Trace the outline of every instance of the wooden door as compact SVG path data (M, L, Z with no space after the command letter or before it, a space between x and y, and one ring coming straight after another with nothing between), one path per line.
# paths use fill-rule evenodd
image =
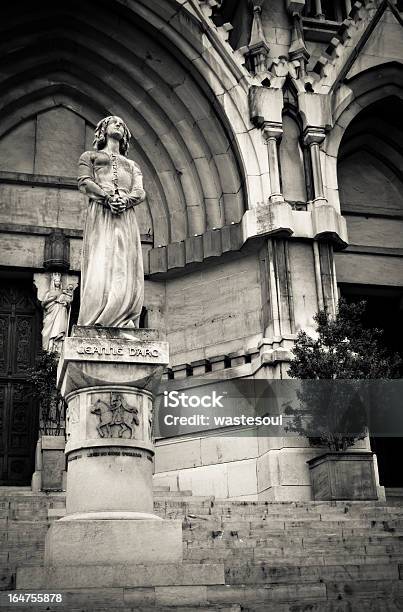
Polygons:
M28 485L34 470L35 447L38 436L38 406L27 383L27 370L34 365L35 357L40 348L41 314L38 308L31 280L17 282L0 279L0 485Z

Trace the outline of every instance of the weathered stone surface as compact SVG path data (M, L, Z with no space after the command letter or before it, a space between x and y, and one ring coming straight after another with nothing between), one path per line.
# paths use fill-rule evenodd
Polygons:
M84 567L50 568L47 577L40 568L28 567L19 570L18 574L49 585L56 575L68 582L77 579L82 587L59 589L66 597L65 601L94 610L93 605L108 605L119 609L123 603L143 612L155 601L158 587L167 587L159 591L161 597L169 597L173 606L181 605L180 595L185 596L190 609L196 609L207 592L207 602L198 608L215 609L219 606L243 605L264 612L271 606L282 612L304 606L317 612L324 610L339 612L340 605L359 606L372 611L393 610L393 601L398 591L398 568L402 553L399 532L385 531L385 521L391 526L399 524L402 508L374 502L247 503L186 497L184 502L165 491L165 499L154 506L164 516L171 514L186 519L183 524L185 564L152 565L148 567L123 565L103 567ZM18 541L20 548L30 552L41 536L39 531L24 527L24 521L62 497L33 495L27 491L25 495L10 493L3 504L6 517L16 509L23 520L13 521L8 533L7 552L11 554L11 543ZM226 585L223 581L222 566L210 566L212 558L223 563L226 571ZM87 578L97 584L105 580L100 587L89 589ZM122 578L134 586L120 587ZM396 551L387 553L386 548L392 543ZM38 514L35 522L46 521L46 513L40 519ZM18 539L12 534L18 527ZM375 542L385 540L384 546ZM201 586L205 588L180 588Z
M181 605L185 605L199 606L208 603L207 596L207 586L158 586L155 588L156 604L168 606L174 606L178 607Z
M84 140L85 121L78 115L65 108L56 108L38 115L37 120L35 167L36 174L47 174L69 176L75 176L77 171L77 161L82 151L82 144Z
M43 261L45 241L45 236L37 235L31 235L28 237L18 234L5 232L1 234L0 249L0 264L4 266L13 267L23 267L40 269L43 265Z
M166 441L164 444L159 446L159 450L155 460L155 468L156 472L165 472L172 469L196 467L202 464L200 444L199 438L194 440L187 440L186 442L182 443Z
M77 564L69 566L30 567L20 568L17 573L17 588L22 589L44 588L75 589L84 588L90 585L94 588L112 588L123 587L132 589L141 587L211 585L224 584L224 567L220 564L204 564L199 566L195 564L170 563L134 564L127 563L123 564L116 563L112 565L81 565Z
M274 203L258 205L252 210L245 213L243 220L243 240L246 241L251 237L257 235L275 235L288 236L294 233L294 216L290 205L284 202L274 202Z
M80 558L80 565L94 565L105 564L110 565L122 563L142 564L157 563L174 563L182 560L181 521L145 520L62 520L54 523L47 534L45 554L45 563L49 566L60 566L75 565Z
M41 488L44 490L60 490L63 488L66 464L64 450L65 452L65 441L64 436L42 436L40 441L41 443L42 463L41 482Z
M0 144L0 169L4 171L27 173L33 174L34 170L34 160L36 119L31 120L21 123L18 127L1 139Z

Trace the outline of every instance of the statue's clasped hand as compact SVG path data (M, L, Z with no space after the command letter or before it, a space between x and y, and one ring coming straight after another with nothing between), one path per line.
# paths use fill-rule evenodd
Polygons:
M112 214L118 215L124 212L128 206L129 199L125 197L118 194L113 195L108 197L107 202Z

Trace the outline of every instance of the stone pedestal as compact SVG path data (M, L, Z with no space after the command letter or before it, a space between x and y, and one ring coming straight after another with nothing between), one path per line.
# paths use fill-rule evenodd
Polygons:
M46 491L60 491L65 490L66 486L65 455L65 441L64 436L56 436L42 435L37 442L35 458L35 471L32 477L32 481L31 485L33 492Z
M64 567L77 565L84 566L105 564L110 565L130 563L130 564L177 563L182 561L182 529L180 520L165 521L159 518L144 520L121 519L117 520L70 520L66 518L55 522L47 534L45 542L45 565L55 567ZM79 549L80 555L76 556Z
M66 516L51 527L46 538L45 564L53 566L68 565L76 561L81 565L119 563L160 562L179 562L182 558L181 521L164 522L153 513L152 481L154 448L152 438L153 400L163 369L168 363L168 344L158 339L157 331L90 327L75 327L72 336L65 340L58 371L58 384L67 402L66 427L67 484L66 499Z
M68 461L66 511L68 516L72 514L91 514L90 518L96 518L99 513L113 513L117 516L121 513L147 513L151 516L153 511L152 480L154 451L151 436L153 395L148 391L121 385L98 386L73 392L68 395L67 430L66 452Z
M58 372L58 382L68 404L66 419L68 472L66 498L67 515L50 526L45 542L45 564L40 567L29 566L18 568L16 579L16 590L55 590L71 608L85 607L97 601L114 609L124 608L136 601L136 609L168 603L186 601L207 602L207 585L224 585L224 564L182 564L182 520L164 520L153 514L152 481L152 464L154 452L152 437L152 418L153 398L164 367L168 362L168 344L159 340L156 332L149 330L126 330L76 327L71 338L66 338Z

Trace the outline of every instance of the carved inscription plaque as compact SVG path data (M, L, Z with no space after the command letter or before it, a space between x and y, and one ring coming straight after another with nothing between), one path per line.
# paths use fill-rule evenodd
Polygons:
M143 363L156 364L166 364L169 362L168 347L168 343L161 341L139 341L127 340L123 338L90 338L70 337L65 339L63 357L64 361L87 361L110 362Z

